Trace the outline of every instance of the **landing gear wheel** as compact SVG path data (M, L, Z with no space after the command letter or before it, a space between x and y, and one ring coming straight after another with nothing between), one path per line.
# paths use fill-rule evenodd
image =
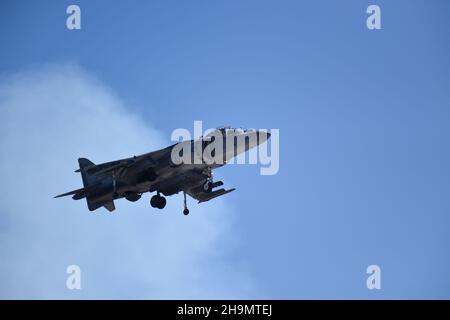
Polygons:
M158 195L154 195L154 197L153 195L150 201L150 205L154 208L157 208L158 206L158 200L159 196Z
M163 209L166 205L166 201L165 197L159 196L159 200L157 208L159 209Z
M128 201L132 202L136 202L137 201L141 198L141 194L135 193L129 193L131 194L126 194L125 197Z
M157 195L155 195L151 198L150 202L151 206L155 208L162 209L166 206L166 200L163 196Z
M189 213L189 211L187 208L183 210L183 214L186 215L190 214Z

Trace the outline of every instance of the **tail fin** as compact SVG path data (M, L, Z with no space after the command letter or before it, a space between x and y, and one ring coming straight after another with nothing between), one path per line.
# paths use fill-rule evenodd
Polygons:
M89 160L85 158L79 158L78 161L80 169L79 171L81 172L83 183L84 187L86 187L93 184L97 179L95 176L90 175L85 171L89 168L93 166L95 166L95 164Z
M93 185L93 183L92 185L93 179L84 171L90 167L96 165L89 160L84 158L79 158L78 160L80 168L74 172L81 172L84 188L82 188L64 193L56 196L53 198L57 198L65 196L72 195L74 200L78 200L82 198L87 196L89 190L92 189Z
M104 197L111 192L108 188L108 184L113 185L112 177L103 177L93 174L89 174L88 172L90 168L95 167L95 164L86 158L79 158L78 160L80 169L79 169L74 172L80 172L82 177L84 188L78 189L55 196L55 198L72 195L74 200L78 200L86 197L87 205L90 211L93 211L103 206L109 211L111 212L115 210L114 199L114 195ZM104 181L104 179L109 179L112 181Z
M78 161L81 169L87 167L95 165L93 162L86 158L79 158Z
M87 171L90 168L95 166L95 164L89 160L85 158L79 158L78 161L80 169L79 170L81 173L84 187L86 188L91 187L100 182L102 176L89 174ZM115 210L114 203L112 199L106 202L103 201L101 202L96 201L94 197L87 195L86 199L89 210L92 211L97 209L103 206L111 212Z

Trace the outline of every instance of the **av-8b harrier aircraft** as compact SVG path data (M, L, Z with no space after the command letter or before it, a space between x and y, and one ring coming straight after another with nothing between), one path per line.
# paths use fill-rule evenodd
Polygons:
M78 158L79 169L74 172L81 172L84 187L56 196L55 198L71 195L74 200L86 198L88 208L91 212L103 206L111 212L115 210L114 200L124 198L132 202L139 200L144 192L155 192L150 201L151 206L162 210L166 204L165 197L182 192L184 196L184 214L188 216L189 212L186 203L186 193L201 203L234 191L234 188L227 190L223 189L213 190L223 185L222 181L213 181L212 170L224 165L234 157L264 142L270 138L270 133L264 131L237 129L226 127L221 127L196 140L183 141L160 150L133 157L100 164L96 164L85 158Z

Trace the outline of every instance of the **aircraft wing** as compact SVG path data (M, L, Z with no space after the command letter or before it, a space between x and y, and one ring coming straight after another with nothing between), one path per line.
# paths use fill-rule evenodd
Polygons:
M193 198L199 201L198 202L198 203L202 203L231 192L235 190L235 188L229 189L227 190L223 188L209 192L204 192L201 186L199 187L186 189L182 190L184 191ZM217 181L212 184L212 188L215 188L224 184L223 183L222 181Z

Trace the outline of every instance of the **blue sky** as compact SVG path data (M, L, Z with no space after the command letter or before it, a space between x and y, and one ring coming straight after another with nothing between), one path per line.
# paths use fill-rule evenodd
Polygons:
M121 111L132 117L123 126L147 126L129 136L137 139L158 136L157 141L125 142L116 150L95 154L96 132L90 143L91 158L107 161L110 155L126 156L169 143L170 133L176 128L192 128L194 120L203 120L206 128L229 124L235 126L280 129L280 172L274 176L260 176L258 166L228 166L217 171L216 176L238 190L218 202L192 207L192 216L211 214L218 219L200 221L201 228L182 225L186 217L176 210L170 213L177 228L206 232L221 220L219 213L233 212L226 234L216 230L219 241L201 256L206 262L216 252L228 252L218 266L206 263L201 270L214 270L208 279L227 284L229 270L238 270L237 283L229 290L211 284L196 288L203 293L183 291L182 297L234 297L240 289L239 283L250 283L247 298L450 298L450 233L450 154L449 149L450 121L450 29L448 1L260 1L53 1L34 3L23 1L3 1L1 5L0 31L2 45L0 71L3 84L19 73L44 82L65 73L73 76L77 83L91 83L88 77L93 77L107 93L98 100L105 104L119 98ZM105 276L94 285L104 288L91 295L88 288L81 294L55 291L53 297L123 297L115 284ZM42 297L47 281L33 290L10 283L0 291L2 297ZM67 31L65 10L70 3L81 6L82 30ZM366 28L366 9L369 4L379 4L382 14L382 30L370 31ZM366 289L366 267L371 264L380 265L382 272L382 290ZM107 220L97 226L82 202L72 214L90 226L95 241L96 227L107 233ZM159 297L157 293L147 296L139 277L128 286L125 273L121 285L131 298ZM164 215L153 215L147 203L143 203L133 216L146 215L144 223L159 224ZM51 185L50 195L75 188L82 180L72 176L71 185ZM73 162L60 166L54 174L71 176L77 155L73 155ZM8 209L2 207L4 215L0 230L14 229L14 223L6 218ZM136 233L128 216L129 228L120 227L119 239ZM1 147L20 142L13 128ZM81 257L85 265L97 266L99 258L95 255ZM10 255L14 248L4 245L1 253L5 260L14 261ZM43 65L64 65L45 76ZM34 115L31 106L26 105L20 115ZM77 96L72 96L60 108L70 108ZM29 184L38 189L42 183L38 176ZM153 270L149 263L146 273L164 272L164 267ZM34 205L36 215L42 213L38 197ZM32 81L18 82L17 89L24 83L34 89ZM116 129L120 135L121 119L115 119ZM200 271L197 261L188 270ZM200 241L192 241L193 251L200 245ZM147 246L164 246L164 242L147 244ZM96 91L79 89L80 95ZM178 203L181 199L174 197L167 202ZM122 209L135 205L123 202ZM49 255L47 264L52 265L53 256ZM70 199L65 199L68 206L75 205ZM121 211L114 220L120 224ZM164 297L170 297L174 291L168 290ZM4 167L12 165L4 158ZM74 72L67 64L76 65ZM129 245L139 246L140 240ZM117 255L112 261L122 261Z

